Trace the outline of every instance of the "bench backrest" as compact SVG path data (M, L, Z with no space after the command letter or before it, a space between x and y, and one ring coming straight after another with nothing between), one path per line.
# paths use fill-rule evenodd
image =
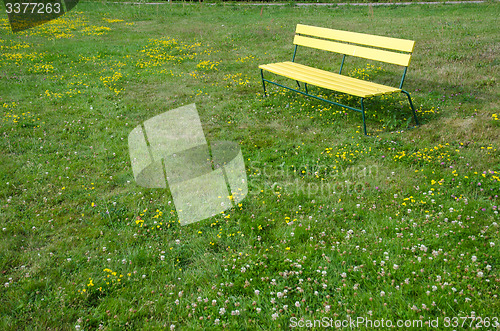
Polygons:
M409 65L415 42L411 40L400 39L359 33L331 29L298 24L296 30L296 34L294 40L294 44L298 46L304 46L352 56L394 64L406 67Z

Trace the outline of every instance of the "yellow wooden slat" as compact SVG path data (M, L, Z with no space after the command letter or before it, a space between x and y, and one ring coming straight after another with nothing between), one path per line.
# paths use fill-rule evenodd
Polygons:
M276 63L258 66L262 69L288 78L324 88L365 98L378 95L400 91L399 89L379 84L369 82L353 78L306 66L291 62L284 62L282 63Z
M268 65L262 69L293 79L310 84L319 86L333 90L340 90L346 93L350 93L355 95L364 97L372 93L365 88L353 86L351 86L344 84L338 80L328 79L327 77L323 77L315 75L310 72L302 72L294 68L287 67L286 64L280 63Z
M335 84L336 86L358 91L364 96L369 95L381 94L389 92L393 92L397 89L388 86L372 83L365 81L348 77L325 71L289 62L290 63L279 63L271 65L278 70L285 70L293 74L301 75L311 80L324 82L326 84Z
M313 77L309 75L298 72L294 70L290 70L286 68L281 68L278 66L274 66L270 67L264 68L266 70L285 77L305 83L317 86L331 90L349 94L361 97L365 97L372 96L372 93L347 86L335 81L331 81L324 79Z
M275 70L269 69L269 71L288 78L300 81L301 82L320 87L327 89L361 97L365 98L371 96L369 94L361 92L357 90L351 89L344 86L328 83L323 81L313 80L308 77L303 76L296 73L289 73L285 71L281 70Z
M371 89L383 90L389 92L400 91L400 89L395 88L391 86L384 85L368 81L342 75L303 65L293 62L282 62L292 67L298 71L308 72L313 75L315 74L326 77L329 79L333 79L341 81L345 84L354 86L365 87Z
M410 54L405 54L382 50L347 44L307 37L296 35L294 39L294 44L338 53L372 60L404 66L408 66L410 62L411 56Z
M298 73L302 73L313 79L321 79L331 83L333 82L337 85L347 88L359 91L366 96L370 96L379 95L387 93L392 93L400 90L390 86L387 86L349 77L314 68L293 63L289 63L290 69Z
M305 35L351 43L400 51L405 52L413 52L415 41L367 34L345 31L325 28L306 25L298 24L296 29L296 33Z

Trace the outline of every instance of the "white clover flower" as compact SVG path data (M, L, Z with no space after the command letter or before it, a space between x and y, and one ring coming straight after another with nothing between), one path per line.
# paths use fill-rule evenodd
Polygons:
M258 290L256 290L254 291L255 295L259 295L260 293L260 291Z
M477 257L476 256L472 256L471 258L473 262L476 262L477 261Z
M223 307L219 309L219 313L220 315L224 315L226 311L224 307Z
M381 291L380 294L381 297L385 296L385 292L383 291Z
M301 306L299 301L296 301L295 304L296 307L300 307Z

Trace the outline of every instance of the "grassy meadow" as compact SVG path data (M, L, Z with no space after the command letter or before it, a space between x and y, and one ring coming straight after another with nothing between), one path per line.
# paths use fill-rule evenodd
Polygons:
M375 329L368 323L384 320L383 330L405 320L407 330L432 329L499 329L500 195L499 3L371 7L333 6L258 6L227 4L199 4L131 5L81 1L74 10L57 20L13 35L5 13L0 19L0 329L52 330L195 329L263 330L292 328L319 319L313 330L354 319L359 329ZM422 125L415 129L404 94L366 101L368 137L363 135L361 115L269 85L269 96L264 98L258 64L292 60L294 27L298 23L415 40L416 45L404 87L411 93ZM212 218L181 227L169 190L141 188L134 182L126 139L133 128L153 116L196 102L207 141L226 140L240 144L247 169L249 194L237 207ZM352 76L398 86L402 68L347 57L344 72ZM342 56L299 48L296 61L329 70L338 70ZM358 100L312 87L309 91L354 105ZM275 77L292 87L296 83Z

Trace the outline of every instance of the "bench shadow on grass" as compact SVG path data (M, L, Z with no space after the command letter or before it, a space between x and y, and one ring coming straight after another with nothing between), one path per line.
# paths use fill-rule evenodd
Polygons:
M408 77L405 82L404 90L410 93L420 126L434 122L443 115L441 111L442 106L446 105L446 100L443 101L443 96L457 95L454 101L465 103L474 99L474 90L469 86L455 86L450 84L411 77ZM407 96L402 93L395 93L364 99L367 132L370 137L382 133L399 132L417 128ZM328 108L332 115L323 112L319 120L349 123L358 126L361 135L363 122L361 113L298 94L292 91L287 90L285 99L288 104L289 97L304 105L310 112L308 116L314 116L314 109L321 109ZM400 85L393 80L397 73L392 69L383 67L376 67L368 63L364 69L360 61L358 65L359 69L354 68L346 74L357 79L367 80L390 86ZM308 90L310 94L332 101L352 107L360 109L361 98L340 93L308 84ZM277 78L277 81L285 86L297 88L296 83L290 80ZM300 91L304 91L304 87L301 83ZM275 94L270 98L276 98Z
M416 127L410 105L406 96L402 93L394 93L389 95L366 98L364 102L365 106L365 111L367 131L368 135L370 136L397 131L405 131ZM301 103L310 105L311 110L326 107L330 108L331 114L323 114L318 120L324 120L326 125L328 120L356 126L361 135L363 131L362 127L363 123L361 113L314 99L310 97L303 96L291 91L287 91L287 93ZM307 88L311 94L352 107L360 108L360 98L333 92L329 90L311 86ZM420 125L426 124L435 120L440 116L437 106L429 105L429 102L420 102L421 96L415 97L415 93L410 92L417 113L417 117Z

